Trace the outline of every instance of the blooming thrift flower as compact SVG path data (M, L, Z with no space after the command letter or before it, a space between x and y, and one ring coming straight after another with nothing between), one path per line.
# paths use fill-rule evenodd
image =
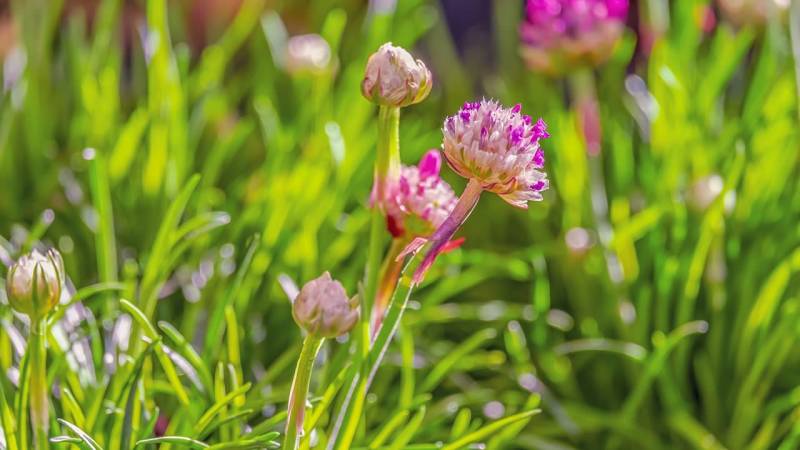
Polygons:
M605 61L610 55L617 41L622 34L629 7L629 0L528 0L526 6L526 18L520 29L520 35L523 45L522 54L532 69L552 74L559 74L575 66L583 64L597 65Z
M11 266L7 275L6 286L7 297L12 308L35 319L43 317L58 304L60 300L65 273L61 255L53 248L44 253L34 250L28 254L21 256L17 262Z
M426 237L433 233L444 221L452 211L456 203L457 199L452 189L439 175L442 163L441 154L435 149L425 153L418 166L403 166L396 182L389 186L387 197L382 204L387 217L387 227L394 238L422 236Z
M445 158L454 171L463 177L476 180L482 189L496 193L510 204L522 208L527 208L527 202L542 200L541 192L548 187L547 175L542 171L544 164L544 154L538 141L549 136L546 130L546 124L540 119L535 122L527 115L523 115L519 104L511 108L505 108L492 99L479 102L465 103L459 112L445 120L443 130L444 138L443 145Z
M430 92L432 85L432 74L421 60L415 60L412 55L402 48L394 46L390 43L385 43L368 60L365 75L361 86L362 94L369 100L375 103L386 106L403 107L420 102L426 98Z
M350 331L358 320L359 312L355 299L349 299L341 283L332 279L329 273L325 272L319 277L305 284L293 302L293 315L295 322L313 336L328 338L334 338Z
M288 41L286 53L287 51L286 67L289 72L295 74L306 73L317 74L322 73L329 69L332 57L330 45L323 37L317 34L306 34L291 37Z
M451 213L431 237L431 246L414 276L414 282L418 283L458 229L470 215L483 191L494 192L510 204L526 209L528 201L542 201L542 192L549 186L544 167L544 154L540 146L540 140L549 137L544 121L540 119L535 122L527 115L522 114L520 104L508 109L493 100L483 100L479 102L468 102L454 115L445 120L443 130L444 137L443 144L445 158L452 169L469 180L468 184ZM418 237L401 253L400 257L417 251L427 242L425 238Z

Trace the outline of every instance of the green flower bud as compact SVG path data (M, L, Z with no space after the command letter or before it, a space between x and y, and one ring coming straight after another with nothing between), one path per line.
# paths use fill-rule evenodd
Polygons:
M333 338L345 334L351 330L358 320L359 312L356 298L349 299L343 286L337 281L332 279L329 273L325 272L319 277L305 284L294 301L293 306L293 316L296 323L311 335L327 338Z
M19 312L27 315L33 319L38 319L43 317L57 305L61 296L63 282L65 275L62 257L56 249L50 249L44 254L36 250L20 257L16 263L12 265L7 275L6 284L7 297L12 308Z
M405 49L386 43L379 48L368 60L364 78L361 85L362 93L367 99L377 104L386 106L403 107L420 102L426 98L430 92L432 85L432 74L421 60L416 60Z

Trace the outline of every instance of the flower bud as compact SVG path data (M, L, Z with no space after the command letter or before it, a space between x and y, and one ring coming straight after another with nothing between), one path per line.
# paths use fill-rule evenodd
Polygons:
M57 250L51 249L44 254L36 250L19 258L17 262L12 265L7 275L6 285L7 297L12 308L35 319L42 318L57 305L60 299L65 274L62 257Z
M388 106L403 107L417 103L425 99L430 92L432 85L432 74L421 60L415 60L405 49L386 43L379 48L368 60L364 78L361 85L362 93L368 100L378 104Z
M286 69L293 74L320 74L330 69L332 57L330 45L323 37L317 34L308 34L291 37L288 41L287 48Z
M356 299L349 299L342 285L337 281L332 279L329 273L325 272L319 277L305 284L294 301L293 306L293 316L296 323L310 334L326 338L333 338L345 334L351 330L358 320L359 312Z

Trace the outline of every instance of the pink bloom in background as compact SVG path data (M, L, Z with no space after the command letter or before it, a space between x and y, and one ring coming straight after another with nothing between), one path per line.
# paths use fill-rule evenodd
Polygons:
M520 29L520 35L523 45L522 54L532 69L552 74L559 74L580 64L597 65L605 61L610 55L623 32L629 5L628 0L528 0L526 6L526 17Z
M539 144L540 139L549 137L545 123L540 119L534 122L530 116L521 113L521 104L506 109L494 100L483 100L479 102L465 103L456 115L447 118L444 123L443 132L444 136L443 145L446 160L456 173L466 178L476 180L483 190L494 192L510 204L522 208L527 208L527 202L542 200L541 192L548 187L547 175L541 170L544 166L544 153Z
M393 237L398 238L405 236L411 238L419 236L427 237L435 231L452 211L456 203L457 199L451 187L440 178L441 156L438 150L430 150L421 159L418 166L403 166L397 181L388 187L387 198L383 204L384 209L387 216L387 226Z

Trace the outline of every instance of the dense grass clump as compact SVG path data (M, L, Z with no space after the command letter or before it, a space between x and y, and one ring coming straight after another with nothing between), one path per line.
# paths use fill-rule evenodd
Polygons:
M588 39L541 34L560 18L542 15L547 2L402 0L395 2L242 0L205 2L17 0L0 15L0 53L3 59L0 134L0 449L64 448L363 449L794 449L800 447L800 283L800 95L800 3L764 16L733 11L729 0L633 1L606 14L614 21ZM485 182L484 166L437 165L436 179L478 204L455 224L432 221L387 227L378 187L405 164L422 173L447 134L447 116L474 112L483 97L507 106L508 123L532 140L514 147L547 154L536 183L512 183L532 174L517 167L502 189ZM387 41L419 58L414 90L398 100L363 80L369 57ZM29 263L37 307L21 308L14 274L36 253L40 269ZM437 242L448 248L427 271L415 271ZM327 284L303 291L305 311L291 310L299 290L314 278ZM527 210L509 207L508 190L534 199ZM458 208L449 191L438 192L443 210ZM420 254L394 261L413 242L424 246ZM39 302L58 287L60 302L52 309ZM541 115L549 138L531 131Z

